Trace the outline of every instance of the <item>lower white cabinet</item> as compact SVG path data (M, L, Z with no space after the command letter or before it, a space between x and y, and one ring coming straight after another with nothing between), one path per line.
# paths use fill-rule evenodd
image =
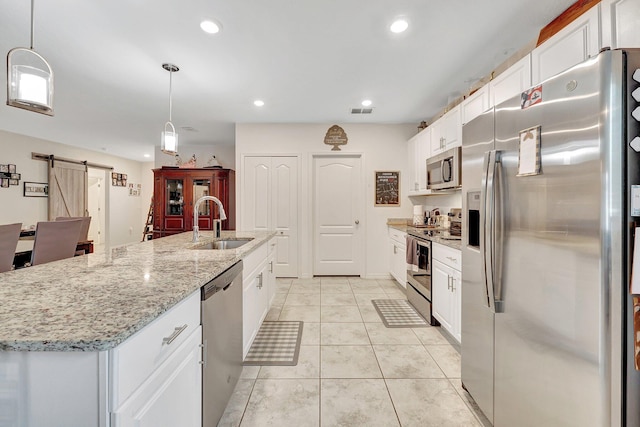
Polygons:
M243 358L247 354L259 329L269 310L273 298L275 294L275 274L274 270L275 242L273 238L266 245L262 245L253 252L244 258L243 275Z
M407 274L406 253L406 233L390 227L389 230L389 249L390 273L395 280L403 287L406 287Z
M0 352L0 425L32 427L69 427L172 426L201 427L201 360L200 291L199 289L113 349L100 352Z
M432 263L432 307L433 315L441 324L444 329L459 342L461 342L461 273L459 269L461 262L461 256L460 251L434 243L432 254L433 258Z
M111 421L112 425L123 427L139 427L170 426L201 427L201 377L202 373L200 361L201 349L201 327L198 327L169 357L161 366L154 370L150 377L116 410L112 414Z

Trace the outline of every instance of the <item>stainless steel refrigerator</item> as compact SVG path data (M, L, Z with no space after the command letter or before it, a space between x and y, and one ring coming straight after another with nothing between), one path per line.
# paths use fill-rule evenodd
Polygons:
M499 105L464 126L462 175L464 219L462 253L462 383L494 426L640 426L640 379L633 366L632 306L628 291L630 278L633 223L639 213L632 211L632 186L640 184L640 157L630 143L640 132L632 113L640 104L631 93L640 86L632 77L640 65L640 52L616 50L604 52Z

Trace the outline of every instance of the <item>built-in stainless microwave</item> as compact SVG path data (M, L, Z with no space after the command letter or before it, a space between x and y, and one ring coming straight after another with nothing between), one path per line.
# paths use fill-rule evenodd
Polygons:
M448 150L438 155L431 157L426 161L427 179L427 189L438 190L457 188L461 186L461 148L457 147Z

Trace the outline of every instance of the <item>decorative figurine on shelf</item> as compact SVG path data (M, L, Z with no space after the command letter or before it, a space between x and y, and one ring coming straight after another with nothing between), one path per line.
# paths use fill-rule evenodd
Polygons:
M197 161L194 153L191 158L186 162L182 160L178 153L175 156L176 165L180 168L195 168L198 166L196 165Z
M206 168L222 168L222 166L217 159L215 155L212 155L208 161L207 164Z
M420 131L426 128L427 128L428 125L427 125L426 121L421 121L418 127L418 128Z

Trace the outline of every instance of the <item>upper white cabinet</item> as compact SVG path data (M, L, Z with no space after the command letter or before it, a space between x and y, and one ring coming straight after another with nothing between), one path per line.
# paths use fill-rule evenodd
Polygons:
M408 141L408 161L409 169L408 173L409 179L409 195L414 195L423 193L427 190L426 173L426 159L430 156L431 128L428 127L417 134Z
M640 13L640 0L602 0L600 5L601 9L602 27L602 46L608 46L613 49L618 48L629 48L640 47L640 32L638 28Z
M460 104L452 109L431 125L431 145L430 156L436 155L451 148L461 146L461 132L462 132Z
M600 6L596 5L568 25L548 40L531 52L532 72L532 84L537 84L587 59L592 56L597 55L601 47L600 40L599 14Z
M495 106L512 97L523 92L531 86L531 56L528 54L495 78L489 84L490 88L491 106Z
M463 125L469 122L487 110L492 104L490 103L491 99L490 94L491 90L489 85L485 85L479 89L472 95L465 99L461 104L461 114L462 116L461 121Z

